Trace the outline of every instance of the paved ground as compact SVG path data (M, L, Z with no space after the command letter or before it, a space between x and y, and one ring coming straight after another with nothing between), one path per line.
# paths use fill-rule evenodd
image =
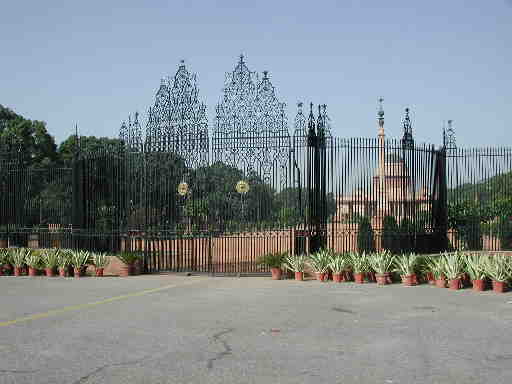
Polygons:
M512 294L474 293L468 290L456 292L429 286L409 287L322 283L316 282L273 281L267 278L220 278L161 275L124 278L107 278L61 279L0 277L0 383L321 383L510 383L512 379Z

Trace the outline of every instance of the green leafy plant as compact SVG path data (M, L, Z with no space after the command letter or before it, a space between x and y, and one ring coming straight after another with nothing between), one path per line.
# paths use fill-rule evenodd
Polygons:
M85 250L73 250L71 254L71 265L75 268L80 268L86 265L90 262L90 252Z
M10 264L10 256L9 252L5 249L0 249L0 266L1 266L5 264Z
M336 253L332 255L328 265L332 272L336 274L342 273L344 271L350 266L350 260L349 260L347 255L342 253Z
M138 260L141 258L139 254L132 252L122 252L117 255L116 255L118 259L122 261L124 264L128 265L132 265Z
M465 254L465 259L466 271L469 275L471 280L482 280L487 277L486 264L487 266L489 255L469 254Z
M110 258L105 254L107 253L97 253L93 254L93 261L94 265L98 268L105 268L110 262Z
M19 248L10 251L10 259L14 266L17 267L23 267L26 263L26 259L28 255L29 253L30 255L30 250L25 248Z
M369 255L365 253L367 252L358 253L354 252L350 254L350 263L355 274L356 273L363 273L370 272L371 270L371 265L369 261Z
M269 268L282 268L282 267L285 262L287 256L287 252L276 252L272 253L268 253L259 257L256 264L260 265L265 266Z
M40 268L44 267L44 262L41 256L41 253L37 251L31 250L33 251L29 250L28 251L26 255L25 262L29 267L37 269L42 269Z
M58 265L60 250L58 249L44 249L41 254L42 258L42 260L46 268L54 268Z
M58 257L57 264L59 268L63 268L64 269L71 265L71 256L73 251L68 249L63 249L59 251Z
M285 268L293 272L304 272L307 264L307 260L308 260L307 256L303 254L299 255L288 255L284 260L284 264L283 264Z
M446 278L451 280L460 278L464 271L465 264L464 259L459 251L456 251L452 253L445 253L443 256L444 261L443 266L443 273L446 277Z
M427 261L428 268L433 275L436 280L444 278L444 266L445 260L443 256L444 255L438 255L434 256L430 256L426 261Z
M319 251L310 255L308 259L307 263L310 267L316 273L323 273L327 272L329 268L329 264L331 260L332 252L326 249L323 249Z
M487 260L485 268L486 274L493 280L499 282L504 282L509 279L512 275L512 267L510 257L506 256L502 254L498 254L490 256Z
M396 260L396 271L402 276L409 276L415 274L418 268L420 260L419 256L412 252L408 254L400 255Z
M379 274L383 274L391 272L393 268L395 261L395 256L391 254L390 250L386 250L374 253L369 255L368 260L371 267L375 272Z

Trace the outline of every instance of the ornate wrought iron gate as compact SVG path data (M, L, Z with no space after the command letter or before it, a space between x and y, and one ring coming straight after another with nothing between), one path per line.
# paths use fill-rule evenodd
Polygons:
M78 140L73 160L61 168L36 168L20 153L4 150L0 158L1 220L0 240L7 239L9 244L26 245L37 225L48 229L38 231L41 244L109 251L131 250L144 253L146 271L188 271L210 273L259 273L267 271L256 263L257 257L269 252L309 253L326 246L339 252L364 251L387 248L395 252L413 251L431 252L462 244L485 247L485 238L473 241L467 236L481 228L481 223L452 223L447 212L469 196L490 200L483 192L467 194L463 185L466 180L487 186L492 178L510 171L510 150L465 152L456 149L449 128L442 148L414 143L409 110L404 114L402 140L387 140L384 129L384 112L381 105L377 115L378 137L369 139L333 137L326 105L304 109L299 102L292 134L289 130L284 103L280 103L267 71L261 78L249 69L242 55L227 76L209 135L205 104L201 102L195 76L181 63L173 79L163 79L144 124L137 113L121 126L119 140L112 140L107 146L91 149ZM501 244L507 244L508 223L491 215L487 220L490 236L498 230ZM478 174L463 167L468 158L488 170ZM506 187L500 188L500 199L509 193Z

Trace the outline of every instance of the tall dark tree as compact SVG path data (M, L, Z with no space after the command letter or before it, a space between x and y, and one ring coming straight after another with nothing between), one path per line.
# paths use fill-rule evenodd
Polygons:
M400 236L398 224L394 216L389 215L384 217L383 221L382 232L382 248L390 251L395 254L400 252Z
M357 242L358 252L364 252L369 253L375 251L375 241L374 232L369 218L365 216L360 219L358 227Z

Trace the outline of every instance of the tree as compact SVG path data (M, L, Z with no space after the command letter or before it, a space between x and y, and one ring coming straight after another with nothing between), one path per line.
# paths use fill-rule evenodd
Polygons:
M396 220L394 216L389 215L384 217L383 221L382 234L382 248L388 250L393 253L398 253L400 250L400 237L399 228Z
M411 220L406 217L401 220L399 229L400 237L400 248L403 253L408 252L412 252L414 247L414 243L413 239L415 231L415 227Z
M374 232L372 228L370 220L367 216L363 216L359 222L357 240L358 252L364 252L369 253L375 251L375 245Z

